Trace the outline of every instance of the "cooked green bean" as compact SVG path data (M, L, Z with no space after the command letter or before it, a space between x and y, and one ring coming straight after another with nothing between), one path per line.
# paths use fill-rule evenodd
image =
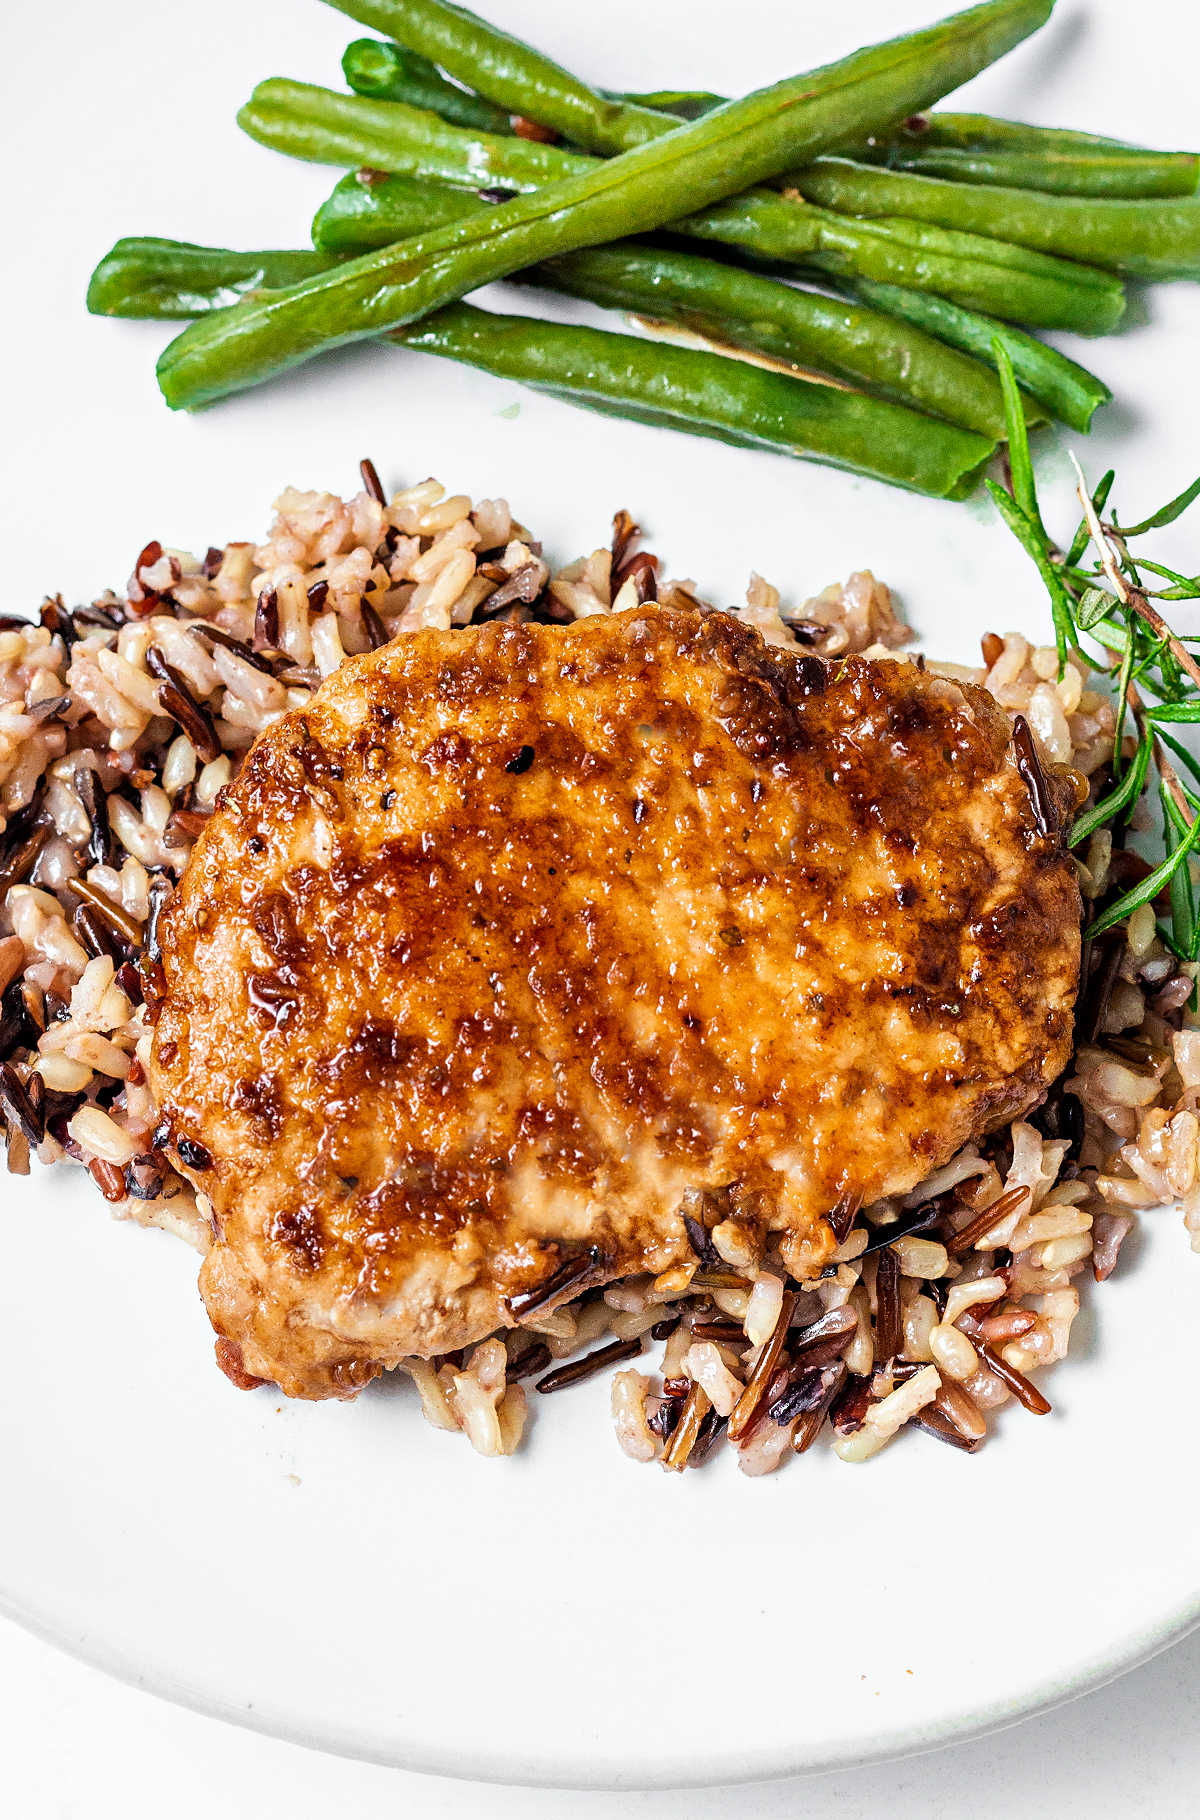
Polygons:
M507 133L513 131L512 116L505 109L447 79L430 59L404 45L376 39L357 39L348 46L342 57L342 69L348 85L358 95L373 99L398 101L407 105L432 110L453 124L490 132ZM705 92L660 90L644 94L600 91L610 100L694 120L728 99Z
M997 439L1004 434L1003 394L995 375L977 361L957 353L952 367L945 358L952 350L916 330L901 338L901 324L877 313L691 254L625 242L585 249L544 263L521 277L606 307L622 309L690 330L714 343L759 352L801 368L812 368ZM1030 400L1029 417L1035 421L1041 412Z
M410 238L427 227L462 218L490 205L475 193L404 175L387 175L377 170L358 170L345 175L315 213L311 232L314 246L329 255L354 256Z
M919 327L935 337L993 365L992 341L999 338L1009 355L1015 373L1024 391L1044 405L1053 416L1077 430L1087 431L1095 410L1113 396L1103 381L1056 350L1012 326L962 308L932 294L858 280L844 288L874 308Z
M408 105L435 111L444 119L459 126L500 133L511 131L510 115L501 108L447 80L428 59L405 47L372 39L359 39L349 45L342 57L342 70L348 85L357 94L372 99L403 102Z
M372 100L282 78L271 78L259 83L237 116L239 125L259 143L298 158L341 166L360 165L477 188L502 187L522 192L599 168L599 161L552 145L454 126L432 112L394 101Z
M1194 195L1200 178L1200 154L1156 151L1100 136L1064 129L1035 127L981 115L935 111L889 137L875 139L852 155L900 170L909 170L969 183L984 183L1064 194L1136 198Z
M885 315L692 254L635 242L619 242L556 258L520 275L521 280L688 329L718 344L764 353L802 368L812 368L996 438L1004 429L1004 399L999 383L984 365ZM399 177L363 179L354 173L341 181L314 220L314 240L326 250L356 253L400 239L433 222L456 218L484 205L464 193ZM1029 401L1031 421L1040 413Z
M192 408L270 377L326 349L409 323L493 279L578 247L657 228L689 209L702 208L924 106L993 60L1045 19L1051 0L993 0L924 31L855 53L820 72L793 76L581 174L391 247L367 255L266 298L238 304L193 323L163 351L158 368L160 389L173 408Z
M448 307L393 337L592 407L730 441L825 461L936 496L954 495L968 487L996 441L866 397L752 368L717 355L673 348L617 334L489 314L461 305ZM106 278L95 307L107 314L167 319L217 308L231 283L257 282L267 270L287 271L287 260L303 263L317 254L242 252L144 239L120 241L96 270ZM605 248L570 257L622 260L621 250ZM451 206L471 206L464 196L446 191Z
M130 238L119 240L92 272L85 303L92 315L188 319L261 292L281 288L337 265L337 256L314 250L275 250L241 253L156 238Z
M898 217L862 221L757 190L673 225L693 236L738 245L760 259L796 264L837 278L859 277L933 291L965 306L1037 327L1069 329L1086 334L1104 334L1115 328L1124 311L1124 292L1117 278L1095 269L983 236L958 232Z
M529 45L446 0L329 0L338 10L421 55L460 82L501 107L509 115L524 117L554 129L572 142L604 154L621 153L644 144L663 132L663 114L593 89Z
M608 98L670 114L686 120L694 120L724 104L728 98L708 91L666 89L644 92L601 91Z
M1200 278L1200 199L1166 200L1091 199L952 182L938 177L881 169L830 156L791 176L789 181L807 200L855 216L903 217L982 235L999 235L1016 244L1146 280Z
M500 315L459 304L446 307L420 322L391 332L388 339L452 359L604 413L707 436L732 444L814 459L934 496L958 498L970 491L995 447L990 440L899 406L698 350L676 347L600 330Z
M724 104L724 98L701 91L661 91L644 95L597 91L527 45L446 0L328 0L340 10L426 56L460 82L513 113L547 125L575 143L602 153L627 150L654 135L654 111L694 120ZM949 113L918 116L920 129L873 136L875 150L863 155L935 175L1084 195L1138 196L1191 194L1200 179L1200 158L1192 154L1161 153L1085 133L1029 127L985 116Z
M1121 285L1108 274L989 238L950 232L929 224L900 220L856 221L758 187L671 225L690 237L729 244L761 261L796 264L837 277L851 276L939 291L965 306L1040 326L1100 334L1114 327L1124 309ZM301 156L431 177L438 181L523 190L558 179L610 168L603 161L514 138L469 133L398 103L373 102L278 79L262 83L238 119L260 141Z

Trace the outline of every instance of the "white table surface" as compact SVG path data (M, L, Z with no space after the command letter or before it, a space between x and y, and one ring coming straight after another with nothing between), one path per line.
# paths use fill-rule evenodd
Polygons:
M559 1820L777 1820L800 1814L807 1820L947 1820L970 1812L971 1820L1101 1820L1137 1813L1159 1820L1195 1815L1200 1774L1200 1632L1099 1692L999 1734L900 1762L771 1785L645 1794L606 1794L490 1787L425 1777L319 1755L187 1712L110 1679L0 1621L0 1810L24 1820L163 1820L256 1820L279 1814L298 1820L350 1815L359 1820Z

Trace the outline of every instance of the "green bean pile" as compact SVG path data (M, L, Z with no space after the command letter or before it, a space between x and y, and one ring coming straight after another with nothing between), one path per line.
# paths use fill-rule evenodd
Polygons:
M996 0L733 101L705 91L626 94L592 88L534 49L446 0L329 0L385 38L354 40L342 60L349 94L275 77L258 84L238 121L259 142L303 159L350 167L313 220L310 249L238 252L156 239L124 239L98 264L87 293L93 313L192 320L159 357L158 385L172 408L196 409L346 343L372 337L441 355L603 412L826 462L937 497L960 497L972 488L1006 432L999 358L1015 373L1026 423L1054 418L1083 431L1110 394L1103 382L1029 331L1111 332L1125 309L1124 279L1200 278L1200 162L1194 154L1154 152L1085 134L927 109L1045 23L1054 0ZM496 278L566 294L701 338L702 347L482 310L460 300Z

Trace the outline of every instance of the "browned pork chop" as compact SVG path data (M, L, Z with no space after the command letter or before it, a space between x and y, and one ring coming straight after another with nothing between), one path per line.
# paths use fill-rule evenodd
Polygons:
M505 1302L595 1246L595 1281L695 1260L682 1215L709 1189L751 1247L774 1232L795 1275L819 1271L834 1245L824 1217L840 1201L908 1191L966 1141L1030 1108L1066 1063L1079 961L1079 895L1054 825L1072 800L1072 782L1014 751L1009 720L986 693L898 661L855 658L836 666L770 647L731 617L649 607L563 626L502 624L414 634L346 664L311 700L263 734L199 840L163 925L166 994L154 1039L152 1079L184 1170L211 1201L214 1241L200 1283L227 1362L299 1396L347 1395L403 1357L453 1350L512 1320Z

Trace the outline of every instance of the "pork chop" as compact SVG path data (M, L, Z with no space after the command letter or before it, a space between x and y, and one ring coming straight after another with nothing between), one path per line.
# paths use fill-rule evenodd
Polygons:
M1067 1063L1080 953L1080 896L1057 828L1074 800L1072 774L1051 772L988 694L903 661L855 657L836 665L774 647L729 616L650 606L569 625L501 624L415 633L345 664L310 701L263 732L199 839L162 926L164 980L150 1072L179 1164L210 1203L213 1238L200 1283L227 1364L303 1397L346 1396L401 1359L455 1350L513 1322L522 1297L560 1272L592 1283L696 1261L683 1216L707 1194L752 1250L774 1235L794 1276L817 1274L834 1248L831 1210L910 1190L963 1144L1030 1108Z

